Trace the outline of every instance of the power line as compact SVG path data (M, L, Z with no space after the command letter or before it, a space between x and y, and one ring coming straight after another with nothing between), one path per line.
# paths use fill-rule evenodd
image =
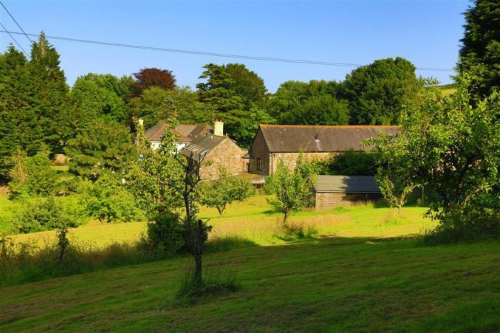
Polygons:
M5 30L1 32L7 32L9 35L17 45L23 52L26 56L27 58L28 56L28 55L26 51L24 49L15 38L11 32L7 30L5 26L0 22L0 26Z
M14 17L6 7L1 0L0 3L1 5L8 14L16 24L26 37L31 43L31 44L35 44L34 43L26 33L24 30L17 21Z
M46 38L67 41L109 46L130 48L175 53L210 56L228 58L244 59L251 60L275 62L291 63L304 64L330 66L345 67L357 67L362 66L361 64L349 63L343 63L296 59L276 58L271 57L253 56L233 54L218 53L201 51L188 50L136 45L112 42L108 42L57 36L52 36L46 35ZM453 72L453 69L447 68L431 68L424 67L416 69L420 71L440 71ZM4 27L4 30L0 30L0 32L21 35L24 34L20 32L8 31ZM28 34L26 35L38 37L38 34Z

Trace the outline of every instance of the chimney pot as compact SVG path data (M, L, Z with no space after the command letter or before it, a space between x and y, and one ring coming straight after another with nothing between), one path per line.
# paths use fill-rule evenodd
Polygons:
M218 136L222 136L224 135L224 131L223 130L224 124L223 122L219 120L215 120L214 123L214 135Z

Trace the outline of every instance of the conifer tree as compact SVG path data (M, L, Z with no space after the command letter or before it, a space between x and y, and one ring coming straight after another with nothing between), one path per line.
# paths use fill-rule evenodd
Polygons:
M23 53L10 46L6 52L0 56L0 169L0 178L7 178L9 168L11 167L10 156L19 148L25 151L30 155L35 154L39 149L43 138L41 125L38 121L36 113L33 107L33 101L32 94L33 86L27 65L27 60Z
M60 67L59 55L55 49L47 40L44 33L42 32L38 41L33 43L29 65L30 76L33 84L34 104L37 113L38 121L43 131L44 141L50 148L52 153L61 152L65 141L71 134L68 128L68 122L70 117L68 113L68 93L69 89L63 71Z
M466 22L464 36L462 40L462 47L460 51L460 60L458 68L461 73L473 70L475 71L474 80L471 87L472 91L481 98L489 94L495 89L500 89L500 3L496 0L474 0L474 6L469 8L465 14Z

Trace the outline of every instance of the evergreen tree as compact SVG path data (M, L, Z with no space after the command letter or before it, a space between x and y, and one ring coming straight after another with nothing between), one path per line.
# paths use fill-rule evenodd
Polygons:
M267 99L267 91L263 79L254 72L247 69L245 65L232 63L224 66L231 79L230 89L240 96L244 104L246 109L250 109L254 105L262 108L265 106Z
M230 134L234 134L239 129L241 121L245 116L244 104L242 98L235 93L231 88L234 82L224 66L213 64L208 64L204 66L205 70L199 78L206 79L206 82L197 84L199 98L201 102L205 103L212 108L213 117L222 120L226 123L226 127Z
M36 111L33 107L33 98L32 94L33 86L29 71L27 65L27 60L23 53L10 46L6 52L0 56L0 165L0 178L4 179L8 178L8 171L11 166L10 157L19 147L30 155L34 154L38 151L43 140L42 128L37 116Z
M227 133L245 147L250 144L256 132L249 133L249 129L258 127L258 120L266 120L270 118L262 107L266 104L267 96L263 80L255 73L247 69L244 65L238 64L219 65L213 64L208 64L204 66L205 70L199 78L207 80L205 82L197 84L199 100L208 105L212 111L213 118L220 119L226 123Z
M137 151L128 129L123 125L111 120L101 118L90 124L88 128L73 139L69 140L65 151L71 159L70 170L71 171L83 177L94 180L98 179L101 174L107 172L120 173L130 166L131 163L137 159Z
M64 73L60 67L59 55L55 49L47 40L43 31L38 41L33 44L31 52L31 59L28 66L33 86L33 106L36 110L38 120L39 124L43 131L44 141L50 148L52 153L62 152L62 147L71 134L68 122L71 118L68 108L68 95L69 89L67 85Z
M469 7L465 14L466 24L464 25L465 31L460 52L460 60L458 68L461 73L472 70L477 71L474 81L471 88L472 92L478 94L480 98L487 95L495 89L499 89L500 85L500 3L496 0L474 0L474 7Z

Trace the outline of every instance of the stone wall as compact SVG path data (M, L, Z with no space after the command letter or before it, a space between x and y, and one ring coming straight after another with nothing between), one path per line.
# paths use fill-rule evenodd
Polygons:
M243 158L244 153L231 139L226 137L221 143L207 154L201 168L200 173L202 179L205 180L217 179L219 176L219 167L222 166L232 175L238 174L246 172L245 167L246 164Z
M265 140L262 131L259 129L251 148L253 156L253 160L251 161L250 172L255 174L268 175L269 173L269 151ZM261 162L261 169L258 168L258 158Z

